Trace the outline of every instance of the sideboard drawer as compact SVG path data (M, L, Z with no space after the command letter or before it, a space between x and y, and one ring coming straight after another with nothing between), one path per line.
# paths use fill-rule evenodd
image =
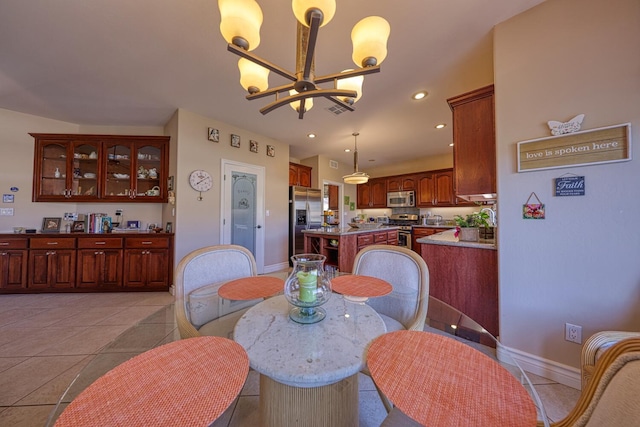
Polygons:
M110 248L123 248L123 239L110 237L105 238L95 237L88 237L84 238L78 238L78 248L85 249Z
M76 238L65 238L48 237L44 238L30 238L30 249L74 249L76 246Z
M18 238L14 239L8 238L0 238L0 250L5 249L25 249L29 246L27 244L28 240L25 238Z
M169 237L150 237L127 237L125 241L125 248L141 248L145 249L154 248L169 248Z

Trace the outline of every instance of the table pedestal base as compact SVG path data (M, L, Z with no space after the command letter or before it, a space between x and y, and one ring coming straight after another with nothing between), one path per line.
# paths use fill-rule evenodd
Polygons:
M351 427L359 425L358 398L358 378L356 374L337 383L325 386L310 388L302 388L285 385L275 381L264 375L260 375L260 421L262 427L324 427L328 426L337 427Z

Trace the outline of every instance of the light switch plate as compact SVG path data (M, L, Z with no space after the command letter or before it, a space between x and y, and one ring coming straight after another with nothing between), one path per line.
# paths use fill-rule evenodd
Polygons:
M0 208L0 216L13 216L14 214L14 208Z

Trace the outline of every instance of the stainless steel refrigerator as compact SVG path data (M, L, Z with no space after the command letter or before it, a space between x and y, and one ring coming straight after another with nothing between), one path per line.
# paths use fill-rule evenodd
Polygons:
M322 193L320 189L314 189L298 186L291 186L289 189L289 235L289 256L302 253L304 252L304 235L301 230L310 229L317 229L321 227L322 223Z

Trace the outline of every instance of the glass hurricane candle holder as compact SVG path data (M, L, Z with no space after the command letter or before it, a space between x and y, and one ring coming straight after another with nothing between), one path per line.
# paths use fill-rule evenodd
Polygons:
M294 322L305 324L317 323L326 317L326 311L319 307L328 301L332 293L330 277L325 273L324 264L326 256L317 254L299 254L291 257L293 264L293 268L284 285L284 293L286 298L293 307L289 312L289 316Z

